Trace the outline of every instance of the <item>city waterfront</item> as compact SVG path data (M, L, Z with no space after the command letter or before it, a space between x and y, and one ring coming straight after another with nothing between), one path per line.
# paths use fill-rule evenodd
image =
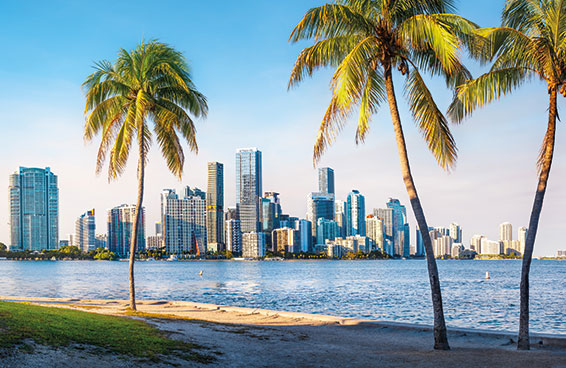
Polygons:
M136 266L137 296L142 299L181 300L239 306L413 323L432 324L429 286L425 262L421 260L355 261L325 261L246 262L234 261L206 261L172 262L160 261L138 262ZM438 262L447 322L449 327L457 327L516 331L518 327L520 260L480 261L450 260ZM127 262L67 261L0 261L0 273L2 277L2 294L12 296L117 299L128 299ZM532 263L531 282L531 328L533 332L566 334L566 261L536 260ZM491 279L484 279L487 271Z

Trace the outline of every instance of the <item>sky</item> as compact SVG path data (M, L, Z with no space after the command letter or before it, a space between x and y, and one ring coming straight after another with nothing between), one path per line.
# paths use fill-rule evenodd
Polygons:
M20 167L50 167L59 178L60 202L59 234L62 240L74 231L74 219L93 207L97 212L97 233L105 233L106 210L123 203L136 203L136 156L131 155L125 175L109 183L105 172L97 176L94 169L99 138L86 145L83 139L85 97L81 86L98 60L115 60L120 48L133 49L142 40L158 39L180 50L188 59L196 87L207 97L210 111L206 119L196 120L199 154L187 153L182 181L169 173L155 143L152 147L145 179L146 234L154 235L154 223L159 220L159 193L164 187L180 190L187 185L206 189L206 163L214 160L225 164L225 207L235 207L235 149L255 146L263 152L263 190L280 192L283 211L297 217L305 217L307 193L317 190L317 173L312 163L312 149L318 127L330 98L330 70L322 70L289 91L286 86L296 57L310 42L288 43L289 34L307 10L323 1L289 0L278 2L255 0L209 2L203 1L140 1L47 1L6 2L0 14L0 41L4 50L0 59L0 124L2 136L0 147L0 180L4 180L4 195L0 194L0 241L9 244L8 176ZM536 161L546 126L548 100L545 86L536 80L511 95L479 111L463 123L451 127L460 153L456 169L447 174L437 164L412 121L403 98L400 75L395 75L401 113L413 174L429 226L446 226L455 221L462 226L465 245L475 233L498 239L498 224L511 221L515 240L519 226L527 226L537 183ZM344 199L352 189L358 189L366 198L366 212L385 206L389 197L399 198L408 208L412 244L416 225L400 173L400 166L389 111L385 108L373 116L371 132L363 145L355 145L355 122L346 125L335 144L327 151L318 165L335 169L337 199ZM564 123L557 126L557 146L534 251L534 256L555 255L557 249L565 249L566 160ZM503 0L464 1L458 2L458 13L484 27L498 25ZM452 95L440 80L427 80L440 108L447 108ZM468 59L467 66L476 76L487 69ZM565 107L561 97L558 108Z

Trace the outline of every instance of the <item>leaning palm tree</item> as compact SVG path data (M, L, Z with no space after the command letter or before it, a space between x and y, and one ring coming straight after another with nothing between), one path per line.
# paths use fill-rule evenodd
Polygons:
M354 108L359 108L356 143L363 142L368 132L371 118L384 102L388 102L396 139L403 178L425 247L434 315L434 349L449 349L438 273L427 223L410 169L408 155L394 88L393 72L396 67L405 78L405 95L417 126L441 167L448 170L454 165L457 157L457 149L446 119L434 100L423 78L422 72L443 77L449 87L453 87L470 74L460 62L459 47L470 40L470 35L476 25L459 16L448 13L454 10L452 0L343 0L310 9L291 33L290 42L313 38L316 43L300 52L290 77L289 88L295 85L321 67L336 67L331 82L332 97L319 129L314 148L313 160L315 164L343 126Z
M195 134L195 126L187 111L195 117L205 117L208 110L206 99L196 88L191 79L187 63L182 54L166 44L155 41L141 43L134 51L120 50L116 62L103 61L96 63L94 73L89 76L83 85L86 91L86 120L84 137L86 141L90 141L100 132L102 137L97 157L96 172L100 173L108 154L108 180L116 179L124 172L132 143L137 142L138 158L138 188L135 218L133 224L129 255L129 274L130 308L136 310L134 279L134 261L140 233L144 187L145 167L153 133L172 174L181 178L184 162L183 150L179 134L187 141L189 149L194 152L198 150Z
M549 103L547 128L538 160L539 179L530 218L523 258L520 288L520 322L518 344L518 349L524 350L529 349L529 274L536 235L554 152L556 121L558 116L557 107L557 95L559 91L566 98L566 1L556 0L507 0L503 11L501 27L481 29L476 32L484 39L479 44L476 55L484 61L493 60L490 71L475 79L468 80L459 87L457 97L450 108L450 114L453 119L460 121L471 114L474 110L513 91L524 83L532 79L538 79L546 83Z

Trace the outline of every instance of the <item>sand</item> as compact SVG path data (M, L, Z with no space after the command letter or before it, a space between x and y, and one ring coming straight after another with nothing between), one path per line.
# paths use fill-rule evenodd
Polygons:
M137 309L147 315L143 318L156 327L169 332L172 338L180 339L209 347L211 351L221 352L217 362L206 366L213 367L455 367L543 367L566 368L566 339L560 336L540 335L533 336L534 347L529 351L523 352L516 351L513 333L496 333L474 330L449 330L450 351L434 351L432 333L429 327L326 316L214 305L210 304L168 301L140 301ZM20 354L0 363L0 367L129 367L145 366L128 360L90 357L88 352L77 352L71 348L54 351L44 347L40 354ZM126 311L127 301L104 300L0 297L0 300L23 301L58 307L73 308L97 313L121 315ZM183 362L181 366L200 366L199 364Z

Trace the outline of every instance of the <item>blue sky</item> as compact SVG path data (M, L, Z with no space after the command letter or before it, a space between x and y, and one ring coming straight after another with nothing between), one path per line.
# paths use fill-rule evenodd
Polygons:
M130 159L128 171L120 180L109 184L105 176L94 174L97 141L85 146L82 138L84 97L80 87L98 59L114 60L119 48L133 49L141 39L157 38L182 51L190 62L196 86L209 98L210 116L198 124L199 155L188 154L182 182L168 173L155 145L152 150L146 184L147 232L153 234L153 223L158 220L160 189L188 185L206 188L206 161L219 161L225 164L226 206L235 206L234 155L236 148L255 146L264 152L264 190L280 191L284 212L304 217L308 192L316 190L316 173L311 164L312 146L318 125L329 100L330 71L324 70L289 92L286 87L290 71L298 53L307 43L293 45L286 42L291 30L309 8L324 3L320 1L292 1L276 2L256 0L235 2L167 1L158 4L148 1L97 1L7 2L0 13L0 39L4 50L0 63L0 121L4 138L0 147L0 175L7 189L8 175L20 166L51 167L60 179L60 238L66 238L73 230L75 218L90 208L96 207L98 232L105 232L106 209L122 203L133 203L135 199L135 156ZM543 85L534 82L498 103L483 109L462 125L453 127L460 155L456 170L448 175L438 167L415 127L402 100L402 89L398 87L401 109L413 171L429 224L433 226L447 226L454 220L462 225L466 245L472 235L478 233L497 239L499 224L508 220L514 224L514 237L519 226L527 225L536 185L535 162L546 125L547 95ZM335 168L338 199L343 199L351 189L359 189L366 197L367 211L384 205L389 197L397 197L408 206L408 200L400 175L398 158L388 111L384 109L374 116L372 130L363 147L354 144L354 124L347 125L336 143L323 158L321 164ZM553 255L557 249L565 249L564 232L566 197L566 154L563 149L566 136L561 122L558 127L556 155L534 255ZM497 25L503 0L460 1L459 13L483 26ZM9 242L8 191L0 199L0 241ZM440 105L446 108L451 95L440 82L431 80L431 88ZM483 69L471 61L468 67L477 74ZM414 241L415 223L411 213L411 235Z

